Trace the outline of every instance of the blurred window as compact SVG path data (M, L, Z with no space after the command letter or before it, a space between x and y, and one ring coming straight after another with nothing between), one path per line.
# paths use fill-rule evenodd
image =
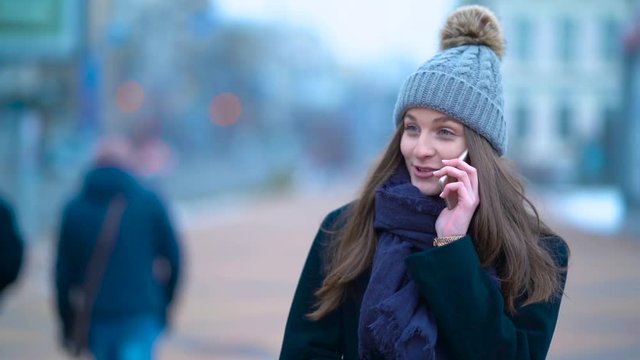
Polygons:
M516 20L515 27L516 27L515 56L518 60L522 61L526 61L531 58L531 45L533 44L532 33L532 28L530 19L521 17Z
M612 60L616 58L619 54L620 50L620 30L621 32L620 25L615 19L609 17L602 20L601 25L601 51L603 59L608 60Z
M557 128L559 135L560 139L565 140L569 139L571 134L571 125L572 115L571 110L567 104L563 104L559 106L558 115L558 128Z
M516 115L515 113L516 121L516 135L519 140L522 140L526 138L528 133L530 129L530 113L528 109L524 104L520 104L516 109Z
M568 17L561 17L558 24L559 29L558 34L558 47L557 52L560 60L564 62L569 62L575 59L576 53L577 44L578 40L576 30L576 25L574 20Z

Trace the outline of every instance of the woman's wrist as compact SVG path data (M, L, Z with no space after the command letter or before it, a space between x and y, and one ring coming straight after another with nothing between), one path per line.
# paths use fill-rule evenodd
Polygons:
M456 217L450 219L440 224L436 223L436 231L437 237L445 237L462 235L463 236L467 234L469 230L471 218L467 219L461 219L460 217Z

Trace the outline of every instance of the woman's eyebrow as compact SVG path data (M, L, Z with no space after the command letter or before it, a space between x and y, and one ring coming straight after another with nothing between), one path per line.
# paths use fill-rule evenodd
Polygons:
M408 118L410 119L408 120L411 120L415 122L416 121L418 120L411 114L410 113L406 113L404 117L405 119Z
M433 119L433 122L439 122L458 121L452 117L448 115L443 115ZM413 115L409 113L405 114L405 115L403 119L408 119L412 121L416 122L418 121L416 117Z
M443 116L438 117L434 119L433 118L433 122L441 122L456 121L455 119L447 115L443 115Z

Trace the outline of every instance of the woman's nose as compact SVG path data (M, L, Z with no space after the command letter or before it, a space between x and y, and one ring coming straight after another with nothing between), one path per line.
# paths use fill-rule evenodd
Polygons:
M418 140L414 149L414 154L417 156L423 157L428 156L433 156L435 153L435 148L434 148L431 140L427 138L427 136L422 135Z

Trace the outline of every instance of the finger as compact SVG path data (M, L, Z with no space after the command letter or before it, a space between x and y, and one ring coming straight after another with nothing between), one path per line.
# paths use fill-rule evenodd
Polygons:
M459 181L460 181L471 190L473 189L472 186L473 183L471 181L468 174L463 170L447 165L437 171L433 172L435 176L439 176L447 175L454 178Z
M449 165L446 165L441 168L435 171L434 170L434 175L438 176L449 175L454 177L457 178L463 175L464 171L453 166Z
M457 192L458 194L458 199L459 203L463 203L467 204L471 208L475 208L479 203L479 197L477 189L472 189L465 187L460 187Z
M448 166L452 166L464 171L468 174L470 181L471 187L475 192L478 187L478 180L477 169L466 162L459 159L451 159L449 160L443 160L443 163Z
M457 189L458 203L459 204L464 204L471 205L473 204L473 200L471 196L470 190L465 186L461 186Z
M477 193L478 185L478 178L477 169L466 162L462 161L460 161L460 165L465 171L468 175L472 186L471 189L476 193Z
M469 190L465 185L460 182L453 182L446 185L440 196L443 199L448 197L452 193L456 193L458 200L458 204L463 203L467 204L468 206L472 206L476 204L477 197L472 195L475 194Z
M464 187L464 186L465 185L460 182L451 182L446 185L440 195L441 198L447 198L452 193L459 193L460 189Z
M472 172L476 170L475 168L468 163L462 160L458 159L449 159L447 160L442 160L443 164L446 166L452 166L464 171L468 172Z

